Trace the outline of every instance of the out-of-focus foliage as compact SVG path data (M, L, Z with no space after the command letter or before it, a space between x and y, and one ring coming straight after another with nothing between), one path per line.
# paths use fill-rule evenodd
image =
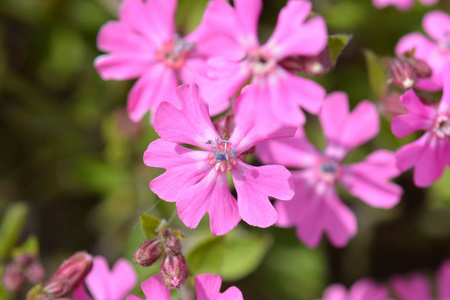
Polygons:
M449 171L428 190L415 188L409 172L396 179L405 189L405 195L397 207L389 211L372 208L342 192L342 197L356 214L359 226L358 234L345 249L334 249L325 239L317 250L308 249L298 241L293 229L259 229L242 224L226 237L212 237L205 217L196 230L187 229L175 215L175 205L159 200L148 188L148 182L164 170L146 167L141 160L148 143L157 138L146 117L139 125L129 122L125 111L126 97L134 81L102 81L93 67L93 61L100 53L96 48L96 35L103 24L116 18L119 0L3 0L0 9L0 205L1 224L8 223L0 229L0 260L7 260L13 247L22 244L31 233L38 238L42 258L48 270L54 270L62 260L80 249L108 257L111 262L121 256L131 259L135 250L146 238L139 225L139 217L141 213L168 220L170 227L184 231L183 249L193 272L216 272L230 285L238 285L247 300L296 299L314 299L320 297L324 287L337 281L348 286L361 277L371 276L380 281L386 280L391 274L420 269L434 270L450 253L450 195L448 187ZM377 102L384 92L379 84L385 77L375 56L393 56L395 43L406 33L421 30L421 19L426 12L435 9L450 10L449 1L441 0L437 6L427 8L418 4L409 12L400 12L391 7L377 11L368 0L313 0L314 10L326 18L330 35L351 34L353 38L340 56L334 69L326 75L316 78L328 91L342 90L348 93L353 107L364 98ZM388 118L382 117L380 134L377 138L351 153L347 160L353 162L358 161L378 147L393 150L416 137L397 139L391 133ZM207 0L180 0L177 22L181 32L191 32L200 20ZM287 1L265 0L259 30L262 42L271 34L279 11ZM306 129L309 137L319 147L323 146L323 138L316 117L309 116ZM156 273L158 266L143 268L136 266L141 281ZM6 297L0 287L0 298ZM367 72L366 59L371 72Z

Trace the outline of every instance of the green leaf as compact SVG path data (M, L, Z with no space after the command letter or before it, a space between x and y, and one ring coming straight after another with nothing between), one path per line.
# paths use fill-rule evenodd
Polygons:
M352 34L339 34L335 35L332 35L328 37L328 46L330 57L333 66L334 65L335 65L339 56L342 52L343 50L348 44L352 38Z
M228 239L226 244L225 257L220 274L224 280L232 281L240 279L246 276L252 272L257 268L272 244L273 240L270 235L254 235L237 233L236 230L226 236Z
M140 218L141 226L145 235L147 239L151 239L157 236L157 231L160 225L163 221L155 217L148 215L144 214L140 214Z
M387 80L387 71L382 63L378 57L375 53L369 50L364 50L364 54L366 61L370 85L373 93L377 99L383 98L386 92Z
M224 261L225 249L226 245L224 236L214 236L203 241L198 244L187 254L186 259L188 263L190 272L196 275L205 273L209 273L218 274L222 266Z
M0 228L0 261L7 259L12 249L15 245L19 238L26 220L28 212L28 207L23 203L16 203L9 206L3 218Z

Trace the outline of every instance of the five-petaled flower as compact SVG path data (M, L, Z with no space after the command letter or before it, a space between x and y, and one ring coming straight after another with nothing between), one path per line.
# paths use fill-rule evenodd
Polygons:
M150 110L155 110L161 101L171 101L176 104L175 89L181 82L187 83L195 81L195 75L203 72L206 56L198 51L196 44L195 32L185 37L181 37L175 30L174 17L177 5L177 0L124 0L119 12L119 21L111 21L105 24L100 30L97 41L98 49L109 53L99 56L95 61L95 66L103 79L111 79L122 80L139 78L128 96L128 113L131 119L137 122Z
M149 166L168 169L165 173L150 182L150 189L164 200L176 203L180 219L190 228L195 228L205 214L209 213L211 232L216 235L223 235L235 227L241 218L250 225L266 228L277 222L277 213L268 198L272 197L282 200L290 200L294 194L294 190L290 173L284 166L270 165L255 167L248 165L244 160L243 153L262 140L272 138L293 136L296 127L285 127L273 132L267 132L261 127L255 115L239 109L239 104L248 100L255 88L250 85L236 101L235 120L236 126L230 136L219 136L210 119L207 106L200 100L197 84L191 84L176 88L182 109L178 109L169 103L163 101L157 110L154 123L155 129L161 138L151 143L144 155L144 163ZM230 191L227 180L227 172L230 172L237 192L237 202ZM190 149L179 145L179 143L191 145L202 149Z
M211 0L205 12L201 27L198 31L198 36L202 43L202 50L212 57L208 59L207 74L211 80L201 85L201 91L205 99L215 99L209 103L213 115L224 110L228 107L228 100L233 95L251 79L251 83L256 84L258 93L254 93L254 97L248 98L246 102L251 102L253 113L260 113L273 123L281 123L298 125L305 123L305 118L299 106L315 114L319 112L323 100L326 94L325 89L314 81L292 74L283 68L279 63L285 58L296 55L307 56L316 56L327 46L327 31L325 20L318 16L308 19L312 5L310 1L296 0L290 0L285 7L281 10L275 30L266 43L260 45L257 34L258 20L262 7L262 0L234 0L234 7L224 0ZM219 52L217 44L221 44Z
M340 247L346 245L349 239L356 234L357 226L354 214L344 205L337 195L336 186L339 183L351 193L373 207L390 208L397 204L403 191L400 187L388 181L399 174L394 154L385 150L378 150L368 156L364 161L346 166L341 162L349 151L373 138L379 132L379 121L375 105L367 101L361 102L350 114L348 100L346 94L341 92L336 92L329 95L325 101L319 117L327 140L327 146L323 153L319 151L311 145L302 131L298 131L294 138L265 141L257 146L257 156L265 163L279 163L288 167L301 169L292 172L296 189L295 197L290 201L284 203L279 201L275 204L279 217L277 225L285 227L296 226L298 237L310 247L317 246L323 232L327 232L330 239L333 244Z

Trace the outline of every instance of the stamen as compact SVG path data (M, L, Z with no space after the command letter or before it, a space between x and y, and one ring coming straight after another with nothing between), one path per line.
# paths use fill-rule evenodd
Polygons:
M214 165L214 169L219 172L231 171L237 163L236 159L237 155L237 150L229 147L230 141L225 139L220 139L220 144L218 138L216 138L214 143L207 143L209 144L213 144L212 148L212 152L208 155L209 164Z

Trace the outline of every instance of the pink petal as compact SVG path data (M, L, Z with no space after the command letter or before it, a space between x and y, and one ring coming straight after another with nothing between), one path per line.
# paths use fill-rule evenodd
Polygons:
M153 65L145 72L132 88L128 96L128 101L127 110L130 117L134 122L138 122L150 110L155 110L162 101L176 102L174 90L178 83L177 77L174 71L165 67L163 64L158 63Z
M109 288L108 281L110 278L110 271L108 263L105 258L97 255L94 259L93 268L89 274L86 278L86 283L91 293L95 299L108 299L109 295Z
M238 197L238 202L239 212L243 220L251 225L265 228L274 224L277 220L277 213L267 197L273 197L282 200L290 200L294 195L294 187L290 172L285 167L281 166L270 165L258 167L251 166L239 160L238 163L232 173L233 181L235 185Z
M146 53L150 58L154 58L154 54L156 50L156 45L152 44L151 42L135 32L123 23L115 21L110 21L101 27L97 39L97 45L98 49L105 52L130 53L138 54L142 56Z
M218 135L211 122L206 104L200 98L198 85L194 84L180 86L175 90L181 105L181 110L168 103L161 103L155 114L154 126L156 131L161 137L167 141L175 143L184 143L196 146L201 148L205 148L206 144L209 140L214 141Z
M391 285L395 293L403 300L432 300L429 283L425 276L421 274L417 273L413 273L406 277L394 276L391 280Z
M384 150L378 150L367 157L365 161L359 163L344 167L342 177L340 181L345 188L354 196L362 199L363 201L372 206L387 209L392 207L398 203L402 194L402 187L388 181L390 179L399 175L399 171L396 166L396 159L394 153Z
M154 44L159 45L173 38L174 31L173 16L172 17L166 14L168 9L176 9L173 6L174 0L166 1L156 0L148 1L144 4L143 0L125 0L120 8L119 15L120 20L127 25L133 30L151 40ZM163 3L170 3L165 10ZM151 11L155 8L159 9L155 11Z
M305 21L311 10L311 3L308 1L290 0L287 4L281 11L279 15L276 27L271 37L262 48L270 51L274 58L278 60L288 56L297 55L302 55L311 56L319 54L326 47L328 36L325 21L322 17L316 17L306 22Z
M137 280L137 276L131 264L127 261L123 259L118 260L114 266L112 271L110 271L106 259L100 256L94 257L94 263L92 271L89 274L86 279L86 283L94 298L98 300L122 300L134 287Z
M245 30L247 40L252 40L251 44L248 41L244 42L248 45L257 45L258 41L257 42L258 30L258 21L260 14L262 10L263 2L262 0L235 0L234 3L237 15L240 22L240 26L245 27L244 32Z
M308 140L302 128L299 128L296 133L295 137L289 138L267 140L260 143L256 146L256 154L259 160L265 164L280 164L288 167L305 168L313 166L321 155L318 150L315 149Z
M115 264L112 269L110 278L107 283L108 283L109 292L110 296L109 300L115 299L120 300L124 298L128 293L132 291L136 284L137 280L137 276L136 272L130 262L124 259L119 259Z
M377 110L375 105L369 101L361 101L349 115L345 113L344 107L348 107L348 99L345 93L338 93L328 97L323 105L323 111L320 115L320 120L323 125L327 139L327 146L326 153L338 159L340 159L350 150L366 142L374 137L379 132L379 120ZM331 112L336 109L334 115ZM341 106L343 108L335 108ZM335 127L334 130L330 128Z
M435 4L439 2L439 0L419 0L423 5L430 6Z
M169 290L163 283L159 275L155 275L150 278L143 282L142 282L141 286L142 290L145 294L146 300L169 300L171 299ZM128 299L126 300L130 300L132 299Z
M335 284L330 286L325 290L322 300L349 300L347 297L347 291L345 287L339 284Z
M150 144L144 155L144 162L147 166L164 168L168 170L164 173L150 182L150 189L162 199L172 202L177 200L182 193L188 188L196 184L200 179L204 178L211 168L207 160L209 152L188 149L177 144L158 139Z
M415 184L420 187L426 187L441 177L445 167L447 158L450 154L450 146L447 138L442 139L435 136L430 133L426 133L424 136L426 140L417 159L413 176Z
M433 125L434 121L436 117L436 111L432 108L428 106L423 104L411 88L405 94L400 97L401 102L409 112L409 114L397 116L392 119L391 125L393 134L398 137L403 137L415 131L420 130L426 130L430 129Z
M378 285L370 279L362 279L355 283L352 287L350 291L349 299L354 300L388 300L388 292L386 288L382 285Z
M203 274L195 277L195 282L197 297L198 300L242 300L243 298L242 294L239 289L233 286L227 289L224 293L220 294L220 289L222 282L220 276L212 274Z
M184 191L177 202L177 207L179 216L186 226L190 228L195 228L206 213L209 213L210 219L210 225L212 234L217 235L221 235L225 234L235 227L240 220L238 209L235 198L231 194L228 186L226 173L219 173L212 168L208 175L198 183L192 187Z
M87 293L85 289L84 284L80 284L74 291L72 300L91 300L90 296Z
M397 166L402 173L409 169L416 165L421 153L427 142L428 138L428 134L424 134L421 138L414 142L406 145L400 148L396 152L397 162Z
M270 124L263 118L264 112L248 114L249 110L255 112L249 108L255 105L259 99L260 101L261 90L258 86L249 84L235 102L235 120L236 126L230 138L230 143L236 148L238 153L241 153L250 148L258 143L267 139L281 138L286 137L292 137L295 133L298 127L290 126L283 126L279 124Z
M137 78L148 69L151 68L151 61L143 57L139 57L132 53L124 53L120 54L107 54L98 56L94 61L94 65L96 69L104 80L109 80L113 79L118 80L123 80Z
M450 15L442 11L436 10L438 11L433 11L426 14L423 19L423 27L426 33L437 42L445 41L448 36L448 32L450 32Z
M449 57L449 63L444 67L443 76L443 93L441 101L439 107L439 113L444 114L448 116L450 116L450 55Z
M439 299L443 300L448 299L450 299L450 260L447 259L447 260L442 263L437 274L437 279L439 294Z

